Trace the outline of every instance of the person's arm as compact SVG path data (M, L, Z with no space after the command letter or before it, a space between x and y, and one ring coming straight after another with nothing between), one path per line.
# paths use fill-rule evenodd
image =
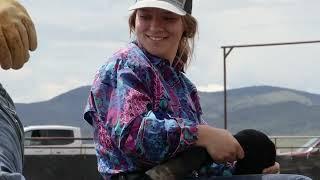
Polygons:
M18 2L14 0L0 0L0 64L2 69L19 69L28 61L29 57L29 50L34 51L37 47L37 38L35 28L33 23L28 13L24 7Z
M146 69L126 68L117 71L116 75L110 70L118 66L116 65L105 66L103 75L97 76L92 89L89 99L89 103L92 108L91 113L92 120L98 123L104 122L113 142L121 151L134 157L144 162L149 163L156 164L175 155L189 146L195 143L197 130L196 122L190 120L171 117L165 112L161 114L154 108L155 104L152 96L150 92L155 92L147 87L146 76L153 78L150 74L143 74L148 72ZM160 84L159 79L154 79L155 89L160 88L155 85Z

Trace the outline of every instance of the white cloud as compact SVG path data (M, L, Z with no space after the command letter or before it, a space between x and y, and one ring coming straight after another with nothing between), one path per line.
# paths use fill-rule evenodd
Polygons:
M80 80L76 78L67 78L69 79L65 79L63 82L55 83L47 83L42 85L39 90L41 93L42 97L44 97L51 98L56 96L59 94L63 93L67 91L76 87L82 86L83 82ZM58 94L57 93L58 91Z
M72 41L74 42L66 41L53 41L53 47L58 48L66 48L70 47L77 48L98 48L109 49L115 52L116 48L123 47L127 44L127 42L123 42L109 41L110 42L104 41L84 41L78 40L80 41Z
M20 81L24 80L29 77L30 78L31 78L33 73L31 68L25 65L22 69L18 70L14 70L10 69L6 71L4 71L0 70L0 82L1 82L7 79L11 79L11 81Z
M25 91L25 94L19 94L18 96L14 96L12 97L15 102L21 102L28 103L48 100L58 95L66 92L77 87L83 86L83 82L77 78L67 78L62 81L58 82L53 82L41 83L41 85L34 88L30 91Z
M207 84L209 85L201 86L201 85L197 87L198 90L202 92L212 92L223 91L224 89L224 87L219 84Z

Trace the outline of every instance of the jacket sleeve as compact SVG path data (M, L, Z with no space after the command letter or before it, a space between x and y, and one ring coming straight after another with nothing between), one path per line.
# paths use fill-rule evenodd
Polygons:
M175 155L189 146L195 143L197 136L197 125L185 119L175 118L164 112L153 111L153 98L146 84L145 76L141 77L141 73L136 73L130 68L125 68L120 70L113 77L117 79L115 80L109 75L104 75L104 78L96 77L89 99L89 101L86 112L90 112L91 120L104 124L105 129L103 131L107 132L114 144L124 153L143 162L150 163L158 163ZM90 123L90 118L87 116L87 119Z
M232 176L234 172L234 163L230 163L222 164L212 163L212 164L205 166L201 167L199 171L199 176L209 177L214 176Z

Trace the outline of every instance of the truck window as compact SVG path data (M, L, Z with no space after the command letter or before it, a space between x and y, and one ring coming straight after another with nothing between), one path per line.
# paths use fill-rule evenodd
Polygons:
M46 137L51 138L68 137L73 138L74 136L74 134L72 130L64 130L45 129L41 130L34 130L26 132L25 133L25 137L29 137L33 138L38 137ZM34 139L30 140L26 140L25 142L25 145L65 145L73 143L75 141L72 139L43 139L39 140Z
M73 138L74 136L74 134L72 130L49 130L48 129L47 134L48 132L47 137L64 137ZM55 139L57 140L51 140L47 142L49 146L50 145L65 145L73 143L75 141L72 139L64 139L59 140Z
M39 130L33 130L25 132L24 136L26 137L24 138L30 138L39 137L43 137L40 134ZM44 140L39 140L33 139L31 140L25 140L24 143L25 146L34 145L42 145L43 143L42 141Z

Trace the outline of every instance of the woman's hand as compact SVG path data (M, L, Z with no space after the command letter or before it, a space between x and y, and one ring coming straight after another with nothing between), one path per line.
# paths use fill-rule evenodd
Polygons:
M223 129L222 129L211 127L207 125L198 125L198 139L196 143L197 146L200 146L206 148L206 149L213 160L218 163L232 162L237 160L238 159L242 159L244 156L244 152L242 148L238 142L232 135L231 133Z
M275 162L275 164L273 166L266 168L263 170L263 174L276 174L280 173L280 164L277 162Z

